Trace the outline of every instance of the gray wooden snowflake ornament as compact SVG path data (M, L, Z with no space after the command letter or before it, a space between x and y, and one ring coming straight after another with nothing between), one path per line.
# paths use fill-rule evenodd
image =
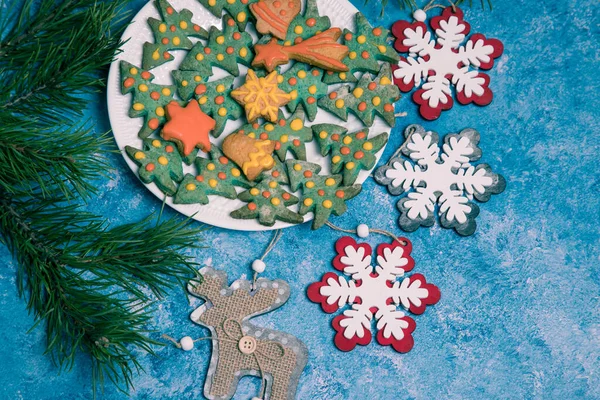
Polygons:
M449 134L445 136L441 150L438 144L440 139L437 133L425 130L421 125L412 124L405 129L405 142L387 164L377 169L375 173L375 180L382 185L387 185L389 192L393 195L408 194L399 200L397 206L401 213L399 224L402 229L409 232L415 231L420 226L430 227L434 224L436 208L442 227L453 228L459 235L468 236L475 232L479 206L472 201L487 202L493 194L501 193L507 184L502 176L493 172L487 164L470 165L472 161L480 160L482 153L478 145L480 138L479 133L473 129L466 129L457 134Z

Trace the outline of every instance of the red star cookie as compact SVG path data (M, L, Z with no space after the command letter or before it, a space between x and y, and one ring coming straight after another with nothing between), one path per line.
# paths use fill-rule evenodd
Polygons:
M164 126L161 132L161 136L166 140L175 142L178 146L181 153L186 157L197 147L206 152L210 151L211 145L209 138L210 131L214 129L216 122L202 111L196 100L191 100L184 109L178 103L173 101L166 106L167 116L168 121Z

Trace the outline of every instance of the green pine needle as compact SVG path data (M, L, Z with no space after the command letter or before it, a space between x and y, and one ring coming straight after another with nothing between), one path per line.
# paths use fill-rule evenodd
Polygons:
M184 253L196 246L201 228L193 227L189 222L144 220L138 223L112 227L101 217L85 211L78 202L91 198L97 191L90 182L103 175L109 166L105 155L112 140L107 134L97 135L91 122L80 122L91 93L98 92L105 84L103 71L114 58L127 14L120 11L127 0L110 1L82 0L26 0L14 3L0 15L0 162L0 239L14 256L17 267L17 285L37 323L45 326L47 337L46 352L62 369L71 369L78 353L85 353L91 357L94 393L109 380L125 393L131 387L133 374L141 371L137 349L154 354L153 346L161 344L148 337L154 301L163 297L169 288L180 285L195 276L196 265Z

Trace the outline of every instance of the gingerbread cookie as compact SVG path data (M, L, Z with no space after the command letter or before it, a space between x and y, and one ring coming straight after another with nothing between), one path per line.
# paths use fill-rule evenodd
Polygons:
M227 157L234 161L242 170L248 180L253 181L264 171L274 167L275 162L272 156L275 146L275 142L268 140L257 140L246 135L239 131L228 136L223 143L223 151Z
M154 182L161 191L168 195L173 195L176 191L176 186L174 182L180 182L183 178L183 171L182 160L174 144L158 139L145 139L143 149L140 150L130 146L125 147L126 152L132 161L139 166L138 174L141 180L147 184Z
M301 109L297 109L289 118L285 119L284 114L280 112L276 123L267 123L260 125L256 123L245 125L238 131L247 135L252 138L257 138L263 140L269 140L275 143L274 148L277 155L281 161L285 161L288 150L298 159L306 160L306 152L305 143L312 141L312 130L304 125L304 113Z
M219 18L221 17L224 10L233 18L241 30L244 30L248 21L252 14L249 9L249 6L259 0L197 0L214 15Z
M236 186L248 188L252 185L243 175L238 167L226 157L223 154L216 146L213 146L209 154L210 158L197 158L195 163L198 172L196 175L188 174L185 176L178 189L173 201L176 204L207 204L209 201L208 195L216 195L232 199L237 198Z
M296 213L291 211L287 207L298 203L298 198L286 191L276 180L268 179L264 179L254 187L242 193L238 196L239 199L248 203L246 206L234 211L230 214L233 218L240 219L253 219L258 218L259 223L266 226L273 226L276 220L295 224L303 222L303 217Z
M190 155L197 147L206 152L210 151L211 145L209 138L209 133L215 126L215 121L204 113L202 111L196 101L192 100L184 108L174 101L168 104L166 108L167 116L167 122L161 131L161 136L166 140L172 141L176 143L181 154L185 157Z
M322 155L325 156L331 152L331 172L335 174L342 173L344 185L350 185L355 182L361 170L369 170L375 166L376 160L376 153L386 145L388 138L388 133L382 133L369 139L369 130L365 129L354 133L348 133L344 127L332 124L318 124L311 127L319 145Z
M349 69L342 61L348 53L348 47L337 42L342 32L339 28L331 28L323 32L319 33L296 44L288 46L278 43L276 37L267 43L256 44L254 48L256 55L252 62L252 66L265 68L269 72L274 70L277 66L289 63L292 60L300 61L326 70L335 71L346 71Z
M191 22L192 12L183 8L179 13L165 0L156 0L155 4L163 20L158 20L154 18L149 18L148 22L154 34L155 43L146 42L143 47L143 58L142 65L144 69L151 69L174 59L173 55L168 52L171 50L189 50L193 45L188 36L196 37L204 39L208 38L208 33L198 25Z
M329 17L320 15L318 11L317 0L307 0L305 6L304 14L296 16L289 26L285 40L285 45L288 46L299 43L304 40L316 35L329 29L331 25Z
M347 121L348 111L354 113L364 124L370 127L373 123L375 115L381 116L389 125L393 127L395 123L394 102L398 100L400 96L399 89L393 84L390 67L389 63L384 63L377 77L373 80L370 74L365 73L353 89L348 85L345 85L322 98L318 101L318 105L322 108L336 115L345 121Z
M246 66L250 66L254 56L252 49L252 37L246 32L240 32L232 18L228 16L223 17L223 31L222 31L213 26L210 30L208 42L205 46L202 42L196 43L191 49L180 65L178 70L190 71L194 71L205 80L213 74L212 67L217 67L222 69L235 76L239 76L239 70L238 63Z
M345 202L359 194L362 188L362 185L341 186L342 179L342 175L318 175L321 169L320 165L303 161L293 160L286 161L291 190L295 191L302 187L303 198L299 210L299 215L304 215L310 212L314 212L314 217L312 229L318 229L327 222L329 218L332 214L338 216L343 214L347 209Z
M224 130L227 120L237 120L242 116L243 110L241 106L231 97L232 86L234 79L233 77L227 77L215 81L207 82L203 82L201 77L195 71L185 71L175 70L172 74L177 83L179 96L186 101L193 97L197 100L202 111L213 118L216 124L211 134L217 138Z
M256 19L256 27L257 31L264 35L271 35L280 39L285 39L291 21L300 13L301 7L301 0L261 0L250 5L250 9Z
M292 96L279 88L279 74L274 71L265 77L258 77L253 70L248 70L248 74L246 78L245 84L231 92L231 96L244 107L248 122L252 122L261 117L273 122L277 120L278 113L280 107L285 105L292 100Z
M130 118L144 117L144 122L138 134L139 138L145 138L149 136L166 122L166 115L165 108L173 99L175 92L175 85L159 85L150 82L155 78L153 74L134 65L125 61L120 61L121 92L124 94L133 93L132 106L129 111Z
M389 62L396 65L400 59L398 54L390 44L389 31L381 26L373 28L363 14L357 12L355 16L356 34L348 30L344 30L343 37L343 43L349 48L349 52L347 56L343 61L349 68L349 72L340 72L336 73L330 70L326 73L323 81L328 84L332 84L344 82L357 82L354 72L364 72L377 73L380 68L378 61Z
M290 112L294 112L300 105L305 111L308 119L312 122L315 118L318 110L317 102L320 98L326 96L328 88L322 81L323 75L323 70L316 68L312 68L306 64L302 63L297 63L280 77L281 82L280 86L282 90L288 92L292 95L292 99L286 106Z

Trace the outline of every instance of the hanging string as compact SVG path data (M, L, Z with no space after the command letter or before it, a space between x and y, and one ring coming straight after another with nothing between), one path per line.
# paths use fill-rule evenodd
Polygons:
M431 0L423 9L423 11L427 12L427 11L432 9L435 8L441 8L443 9L447 7L441 4L434 4L435 0ZM454 2L450 0L447 0L450 4L454 13L456 13L456 6Z
M231 318L225 319L222 324L222 328L225 334L229 338L220 338L212 336L202 337L193 340L194 343L205 340L213 340L219 342L223 342L235 344L237 345L244 336L242 325L239 321ZM273 341L265 344L274 344L280 349L281 354L276 356L272 356L260 349L260 344L257 340L257 348L250 354L254 356L261 379L260 397L264 399L266 392L267 382L263 368L260 360L259 355L269 360L273 361L285 356L285 348L281 343ZM231 322L236 323L239 329L240 334L239 338L227 328L227 324ZM178 341L166 334L162 334L163 338L173 343L177 348L181 349L182 347Z
M262 255L258 260L263 261L266 257L274 248L279 240L281 239L283 232L281 229L277 229L271 240L269 244L265 250ZM254 271L253 280L253 290L255 290L255 286L257 278L260 272Z
M369 229L370 232L379 234L387 236L391 238L399 243L405 247L408 243L398 237L392 233L388 231L380 229L372 228L374 229ZM328 221L324 223L326 225L332 229L338 231L351 234L357 234L356 230L345 229L337 226Z

